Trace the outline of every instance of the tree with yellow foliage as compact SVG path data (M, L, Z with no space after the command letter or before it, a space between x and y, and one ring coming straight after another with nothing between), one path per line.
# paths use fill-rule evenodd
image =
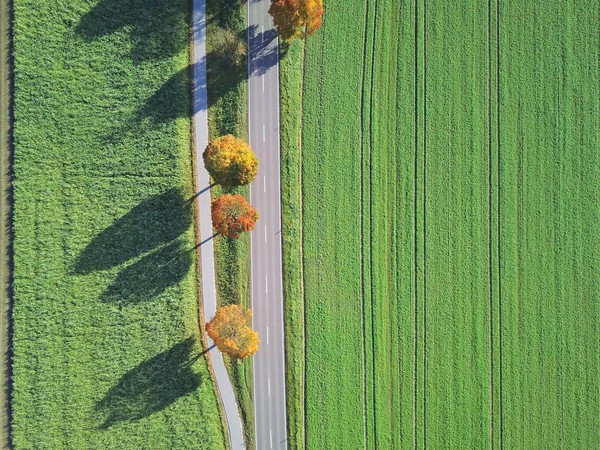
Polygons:
M256 177L258 169L258 159L248 143L229 134L215 139L210 142L203 153L205 167L216 183L224 187L231 187L249 184Z
M258 349L259 342L258 333L250 327L252 314L250 310L243 310L239 305L230 305L219 308L211 321L206 324L206 330L208 334L220 351L235 359L241 359L254 354Z
M322 22L323 8L322 0L271 0L271 6L268 12L273 18L274 24L280 36L284 40L292 40L299 37L305 37L312 34L321 27Z

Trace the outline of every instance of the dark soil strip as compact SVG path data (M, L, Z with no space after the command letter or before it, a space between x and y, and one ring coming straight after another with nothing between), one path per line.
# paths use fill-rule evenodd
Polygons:
M12 242L11 238L12 208L12 108L11 100L12 86L12 37L10 27L12 11L12 5L11 0L0 0L0 61L0 347L1 361L0 402L2 410L0 414L0 447L4 449L12 449L10 431L12 413L10 401L11 395L11 362L12 358L11 341L12 330L11 315L12 293Z

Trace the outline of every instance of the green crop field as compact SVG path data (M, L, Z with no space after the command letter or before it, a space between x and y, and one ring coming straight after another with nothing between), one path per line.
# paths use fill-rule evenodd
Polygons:
M460 1L328 0L322 28L303 43L294 43L282 60L283 205L288 234L284 234L289 423L291 448L595 449L600 441L600 201L600 53L600 5L595 1Z
M189 3L184 0L131 1L111 0L64 0L56 1L14 0L15 111L14 280L13 442L15 448L214 449L225 448L220 414L207 365L200 353L193 204L187 201L193 194L190 142L189 27Z

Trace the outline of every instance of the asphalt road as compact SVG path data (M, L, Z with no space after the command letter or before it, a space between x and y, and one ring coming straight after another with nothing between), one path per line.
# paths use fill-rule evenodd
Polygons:
M249 141L259 159L259 171L256 179L250 186L250 202L259 212L260 218L251 234L251 268L253 327L258 331L261 341L259 349L253 359L254 383L255 449L262 450L287 448L285 381L282 269L279 123L279 91L278 38L268 11L270 0L248 0L249 84Z
M202 285L202 302L205 320L209 320L216 314L216 291L214 267L213 234L210 210L211 198L209 186L209 176L203 164L202 154L208 142L207 102L206 81L206 49L205 0L193 0L193 15L192 19L194 60L193 71L193 119L196 154L197 181L199 190L198 199L198 204L201 263ZM213 349L208 356L212 366L222 404L224 408L231 446L232 450L244 448L243 430L235 395L221 354L217 349ZM212 341L206 336L209 347L213 345Z

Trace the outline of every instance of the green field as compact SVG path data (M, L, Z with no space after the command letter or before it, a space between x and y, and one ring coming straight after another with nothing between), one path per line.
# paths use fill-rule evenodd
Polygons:
M283 207L287 222L297 222L285 238L285 266L289 428L291 448L412 448L594 449L600 441L600 302L598 286L600 263L600 172L600 54L600 5L595 1L501 2L466 2L373 0L345 2L327 1L323 26L302 45L294 44L282 62Z
M49 2L15 0L14 43L15 66L14 325L13 439L15 448L216 449L225 447L220 414L207 365L200 353L193 203L187 201L193 194L190 142L189 9L188 1L65 0Z

